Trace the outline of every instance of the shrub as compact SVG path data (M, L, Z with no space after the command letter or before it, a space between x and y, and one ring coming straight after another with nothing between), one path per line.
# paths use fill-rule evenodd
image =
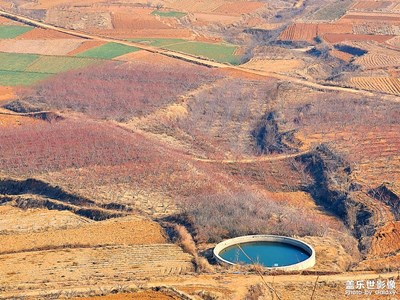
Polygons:
M198 66L180 67L140 63L134 64L125 64L110 63L82 70L71 71L52 78L36 87L33 91L26 91L21 96L27 98L28 101L44 104L49 108L62 109L70 109L88 114L93 117L122 120L148 113L173 101L185 91L195 88L213 77L208 69Z

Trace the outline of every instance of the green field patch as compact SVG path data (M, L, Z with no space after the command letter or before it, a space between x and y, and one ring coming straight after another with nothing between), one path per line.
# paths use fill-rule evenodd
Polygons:
M39 81L47 78L51 76L52 74L28 72L12 71L8 71L0 70L0 85L9 86L22 86L20 85L26 86L31 85Z
M26 69L27 72L50 73L54 74L64 72L75 69L77 69L92 65L102 61L97 59L74 57L60 56L42 56L32 64Z
M240 64L240 56L234 54L238 46L227 44L216 44L201 42L188 42L186 43L179 43L171 45L165 46L163 48L174 51L177 51L193 55L208 58L220 62L234 64Z
M6 25L0 25L0 39L12 39L29 31L33 29L33 27L26 26Z
M319 9L313 14L309 17L306 19L317 21L315 20L324 21L334 21L342 17L347 11L349 7L353 2L352 0L342 0L344 1L339 1L323 6Z
M156 10L151 13L152 15L156 15L161 17L176 18L180 18L187 15L187 13L175 11L162 11Z
M184 40L184 39L153 38L152 38L138 38L134 39L129 39L129 41L140 43L152 46L185 53L193 55L202 57L209 58L216 61L234 64L240 64L241 57L235 54L237 47L236 45L228 44L217 44L202 42Z
M148 38L142 39L144 38L136 38L134 39L128 39L129 41L134 42L140 43L156 47L163 47L171 45L181 43L185 43L189 41L182 39L161 38Z
M23 71L30 65L39 58L39 55L29 54L6 53L4 53L0 52L0 70L7 71Z
M116 43L108 43L97 47L93 48L82 53L77 54L76 56L83 57L97 58L106 59L111 59L131 52L135 52L141 50L138 48L129 46Z

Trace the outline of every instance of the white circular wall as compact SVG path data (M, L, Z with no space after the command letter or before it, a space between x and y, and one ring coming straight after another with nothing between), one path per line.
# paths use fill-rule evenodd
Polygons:
M228 247L233 246L239 244L257 242L269 242L284 243L295 246L307 252L311 256L303 261L298 263L286 266L274 267L265 267L268 269L272 269L290 271L294 271L301 270L313 267L315 264L315 252L313 248L308 244L297 239L292 238L283 236L269 235L250 235L248 236L243 236L226 240L216 245L213 251L214 256L219 263L231 265L237 265L234 263L224 259L219 255L222 251Z

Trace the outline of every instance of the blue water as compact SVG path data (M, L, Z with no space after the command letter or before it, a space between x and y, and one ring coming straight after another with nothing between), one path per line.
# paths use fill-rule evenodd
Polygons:
M271 267L286 266L298 263L305 260L311 256L307 252L300 248L286 243L270 242L253 242L251 243L245 243L239 244L243 251L236 245L227 248L221 251L219 254L222 258L233 263L244 264L253 264L253 262L260 264L266 267ZM243 252L245 252L252 260L248 259Z

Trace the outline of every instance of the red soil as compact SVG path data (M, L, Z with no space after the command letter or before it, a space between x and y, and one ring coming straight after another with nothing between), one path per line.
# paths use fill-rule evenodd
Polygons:
M390 35L378 35L356 34L344 34L332 33L328 33L324 35L323 34L323 39L328 42L331 43L338 43L346 41L375 41L381 43L385 42L394 37Z
M219 6L215 11L214 9L213 13L219 13L229 15L236 15L247 14L252 12L264 6L264 4L259 2L229 2Z
M82 52L86 51L95 47L100 46L104 44L105 44L105 42L92 40L91 41L87 41L83 43L77 48L67 54L68 55L72 56Z

